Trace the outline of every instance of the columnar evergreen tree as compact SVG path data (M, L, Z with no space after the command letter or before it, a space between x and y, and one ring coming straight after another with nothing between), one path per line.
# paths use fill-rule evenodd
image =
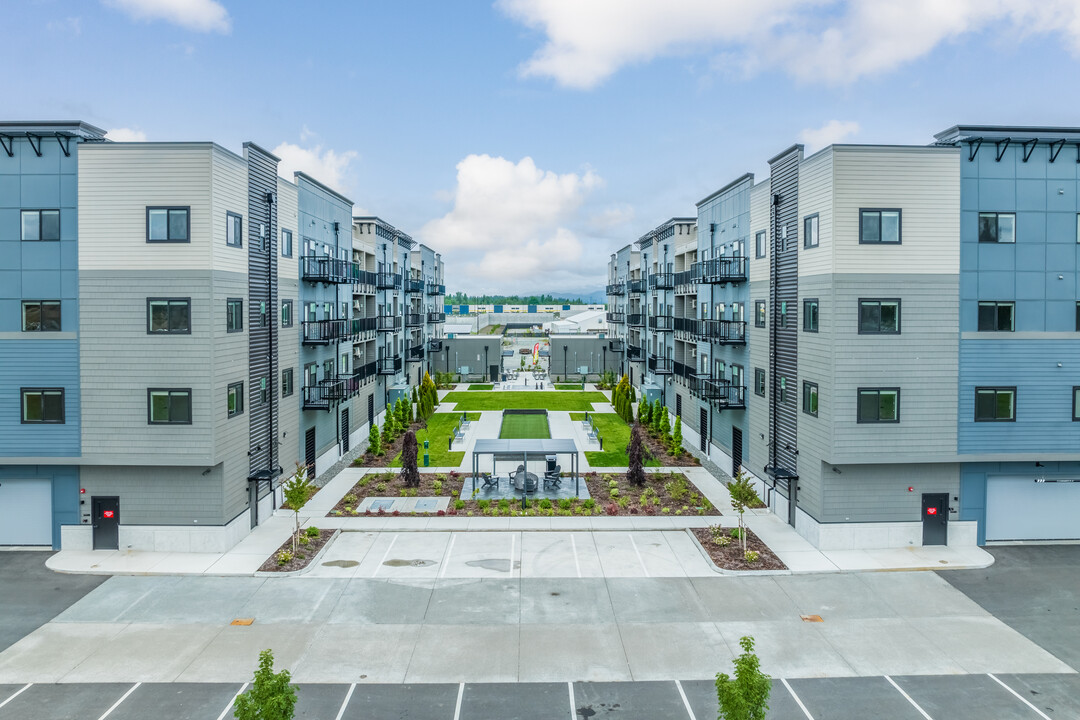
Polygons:
M368 452L376 456L381 456L383 453L380 431L378 425L373 421L370 426L368 442L369 442Z
M654 403L651 419L651 433L654 437L661 435L661 417L666 414L665 410L659 398Z
M652 411L652 404L648 402L644 397L639 408L638 419L638 423L648 427L650 426Z
M671 439L670 434L671 427L666 408L662 408L660 428L660 439L666 444L670 446Z
M420 478L417 465L417 460L418 448L415 434L411 429L405 433L402 449L402 477L404 484L408 487L418 487L420 483Z
M682 433L681 416L677 416L672 434L672 438L670 446L671 454L675 457L679 457L682 453L682 444L683 440Z

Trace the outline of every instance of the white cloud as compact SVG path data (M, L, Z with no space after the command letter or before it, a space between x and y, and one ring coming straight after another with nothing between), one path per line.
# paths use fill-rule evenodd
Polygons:
M487 155L470 155L457 164L457 185L453 195L453 207L447 214L426 224L418 234L422 240L440 251L447 263L456 266L446 274L471 292L495 291L516 292L547 290L578 289L591 286L598 267L593 259L584 262L587 249L575 228L584 221L582 207L589 194L604 183L594 171L560 174L538 168L529 156L517 162ZM598 275L604 275L601 261Z
M800 141L804 143L808 154L814 152L819 149L835 143L839 143L852 136L858 134L860 127L858 123L853 121L846 121L832 120L818 128L808 128L801 131L799 135Z
M197 32L215 32L227 34L231 31L231 20L225 7L215 0L102 0L105 4L125 12L135 20L148 21L163 20Z
M117 142L146 142L147 138L146 133L140 130L128 128L118 128L114 129L109 129L106 134L107 139Z
M715 57L712 64L752 74L775 66L807 82L848 83L865 76L887 72L926 55L944 42L993 27L1023 35L1058 34L1069 49L1080 57L1080 3L1075 0L727 0L667 0L663 3L647 0L498 0L498 6L509 16L546 34L547 41L520 69L524 76L550 77L563 86L582 89L593 88L622 67L664 56L707 53Z
M294 172L299 171L306 173L328 187L342 192L347 184L347 172L350 165L359 155L354 151L337 152L331 149L324 150L320 144L308 149L285 141L271 151L282 160L278 166L278 171L281 176L292 181Z

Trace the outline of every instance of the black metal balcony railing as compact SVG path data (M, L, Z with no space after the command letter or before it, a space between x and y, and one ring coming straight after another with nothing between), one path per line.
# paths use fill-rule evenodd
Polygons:
M359 265L355 263L350 263L350 282L355 285L369 286L373 287L376 283L376 273L369 271L360 269Z
M655 374L672 374L673 370L673 360L670 358L659 357L655 355L649 355L648 366L649 370Z
M614 324L625 324L625 313L615 311L617 312L606 312L606 322Z
M641 347L629 344L626 345L627 359L630 360L635 360L640 361L644 355Z
M606 285L606 295L613 296L620 296L625 295L626 287L624 283L615 283Z
M402 275L394 273L381 272L376 274L376 289L388 289L401 288L402 284Z
M674 280L676 292L680 294L696 293L698 283L700 282L700 272L698 263L694 263L689 270L678 272L674 274Z
M329 409L338 403L354 396L359 390L365 378L362 370L349 375L344 375L318 381L313 385L303 387L303 409Z
M424 289L424 279L413 279L411 278L404 281L404 291L407 293L423 293Z
M402 316L380 315L376 317L377 323L377 330L380 332L390 332L399 331L402 327Z
M345 320L332 320L303 321L301 324L302 328L302 345L327 345L345 340L349 337L349 322Z
M717 383L721 381L707 373L691 373L687 380L687 384L692 394L700 398L707 400L715 400L719 398L720 388Z
M650 315L648 320L650 329L659 332L671 332L674 328L674 317L666 314Z
M377 327L377 317L366 317L364 318L352 318L350 322L350 328L352 336L357 336L369 332L374 332Z
M693 318L686 318L674 317L674 329L676 333L684 334L690 336L696 337L699 330L699 321Z
M431 324L445 323L445 312L427 312L427 322Z
M417 344L419 345L414 345L408 348L407 357L411 360L418 360L424 358L425 348L425 344Z
M428 341L428 352L431 353L437 352L441 352L443 348L443 343L442 339L433 339Z
M409 313L405 315L405 325L410 328L421 327L425 324L425 316L420 313Z
M631 294L644 294L647 289L647 284L645 280L641 279L629 281L628 286L627 284L628 290Z
M324 255L301 256L301 276L303 280L310 282L321 282L331 284L340 284L351 283L352 263L348 261Z
M634 327L643 327L644 323L644 315L640 313L634 313L626 315L626 321L629 326Z
M613 340L609 341L609 350L616 353L620 353L625 352L626 348L626 344L623 340L619 339L620 340Z
M720 284L745 282L747 278L747 258L740 256L715 258L699 263L701 282L711 284Z
M401 371L402 367L402 358L398 356L387 358L381 358L377 360L377 371L379 375L392 375Z
M675 285L675 277L674 273L654 273L649 276L649 287L657 289L673 289Z
M360 385L364 384L374 379L377 375L377 364L374 360L370 362L354 368L353 378L356 378Z
M427 283L427 295L434 296L445 295L445 285L441 284Z
M698 337L703 340L722 345L746 345L746 322L729 320L700 320Z
M685 380L689 378L693 372L694 366L685 364L678 361L675 361L673 365L673 374L676 376Z

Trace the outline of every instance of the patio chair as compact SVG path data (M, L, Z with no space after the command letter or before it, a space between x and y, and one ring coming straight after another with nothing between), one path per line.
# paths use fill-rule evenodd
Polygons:
M545 471L543 480L545 488L552 486L557 488L561 486L561 465L555 465L553 469Z
M482 487L493 487L498 489L499 481L499 477L490 473L485 472L481 473L482 483Z

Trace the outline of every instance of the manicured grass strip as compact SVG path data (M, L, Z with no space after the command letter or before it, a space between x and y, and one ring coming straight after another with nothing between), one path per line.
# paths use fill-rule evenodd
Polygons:
M609 398L598 392L508 391L487 393L451 392L440 401L444 404L455 404L457 411L486 411L510 409L546 409L550 411L573 411L592 410L592 403L608 402Z
M426 438L429 442L429 467L458 467L464 459L464 451L448 451L450 436L460 417L460 413L434 413L427 422L427 429L416 431L418 447L417 462L419 466L423 468L423 443ZM401 461L400 452L388 466L393 467L401 467ZM481 416L479 412L465 414L470 421L479 421Z
M470 384L467 389L469 391L489 391L493 390L494 385L490 384Z
M578 384L555 384L554 387L555 390L568 391L581 391L582 386Z
M506 415L503 419L499 437L503 439L550 439L550 432L547 417L542 415Z
M596 467L628 467L628 458L626 450L630 437L630 427L615 413L591 413L590 415L603 440L604 451L586 451L585 456L591 466ZM571 413L569 418L573 421L579 421L584 420L584 413ZM645 467L657 467L661 466L660 460L653 460L645 461Z

